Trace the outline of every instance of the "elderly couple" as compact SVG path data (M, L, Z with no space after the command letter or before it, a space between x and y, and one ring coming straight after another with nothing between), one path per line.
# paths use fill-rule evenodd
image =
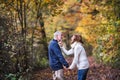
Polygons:
M87 73L89 68L89 63L87 58L86 53L83 46L81 45L83 44L82 37L79 35L73 35L71 39L71 48L70 50L66 50L61 43L60 45L59 43L62 39L62 33L60 31L56 31L54 34L54 39L50 41L49 48L48 46L49 62L50 68L52 69L53 73L53 80L64 80L63 73L63 68L68 69L66 70L70 70L76 67L77 67L78 71L78 80L86 80ZM62 52L67 55L74 55L74 57L71 65L69 67L69 65L62 54Z

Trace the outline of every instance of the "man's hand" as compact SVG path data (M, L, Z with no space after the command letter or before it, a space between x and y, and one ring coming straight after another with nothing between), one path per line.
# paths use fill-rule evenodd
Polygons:
M67 68L64 66L63 65L64 70L68 71L72 71L72 69L68 68Z
M68 71L67 70L69 69L65 67L67 66L63 66L64 70Z

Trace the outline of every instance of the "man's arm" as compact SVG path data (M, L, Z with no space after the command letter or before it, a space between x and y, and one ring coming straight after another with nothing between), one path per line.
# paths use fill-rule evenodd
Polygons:
M69 65L62 54L61 50L58 44L54 44L53 49L54 52L59 59L60 62L65 66L66 66L67 69L69 67Z

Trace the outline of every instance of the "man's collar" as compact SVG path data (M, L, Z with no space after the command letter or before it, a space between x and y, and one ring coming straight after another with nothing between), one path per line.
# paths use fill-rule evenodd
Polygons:
M57 42L59 42L55 39L52 40Z

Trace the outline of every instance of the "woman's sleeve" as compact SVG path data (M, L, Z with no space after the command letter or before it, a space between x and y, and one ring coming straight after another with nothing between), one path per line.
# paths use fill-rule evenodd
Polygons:
M82 49L80 47L76 47L78 48L75 48L74 57L72 63L69 68L70 69L71 69L75 68L77 64L79 59L78 59L80 55L80 53Z
M72 47L70 50L67 50L63 47L61 47L62 52L67 55L71 55L74 54L74 51Z

